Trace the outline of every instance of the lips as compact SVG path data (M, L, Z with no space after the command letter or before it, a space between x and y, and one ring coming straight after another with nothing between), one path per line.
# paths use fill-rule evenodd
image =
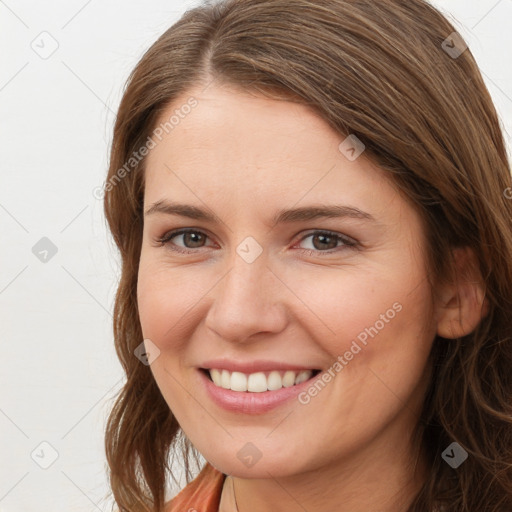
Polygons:
M216 404L229 411L248 414L262 414L291 400L306 387L311 385L321 370L303 365L272 361L265 361L237 362L223 359L206 361L198 368L201 382L206 392Z

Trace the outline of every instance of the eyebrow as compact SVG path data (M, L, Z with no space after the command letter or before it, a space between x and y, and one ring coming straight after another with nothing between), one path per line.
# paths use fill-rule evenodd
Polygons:
M369 213L352 206L344 205L310 205L312 206L278 210L271 221L275 224L313 220L323 218L342 218L346 217L376 222L378 221ZM169 215L176 215L192 219L205 221L213 223L217 220L216 216L208 211L195 206L162 200L156 202L145 212L145 216L151 215L157 213L161 213Z

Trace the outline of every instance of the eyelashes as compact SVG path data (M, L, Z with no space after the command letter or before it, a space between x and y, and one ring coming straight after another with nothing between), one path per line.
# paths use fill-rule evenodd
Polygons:
M300 243L309 238L321 237L337 242L342 242L341 246L328 250L299 248L297 250L305 254L313 256L320 255L329 255L350 249L356 249L360 246L356 240L343 234L324 230L315 230L302 237L296 244ZM183 240L185 240L185 235L190 234L200 235L202 237L197 241L200 242L209 238L207 234L200 230L192 228L182 228L182 229L171 231L166 233L162 236L157 238L156 241L160 246L164 246L173 252L185 254L198 254L204 246L195 248L181 247L172 242L173 239L183 235Z

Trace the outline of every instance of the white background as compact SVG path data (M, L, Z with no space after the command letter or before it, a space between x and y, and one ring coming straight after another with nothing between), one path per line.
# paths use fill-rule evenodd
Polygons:
M101 201L94 198L92 191L102 184L106 173L113 121L127 76L147 48L195 2L153 0L132 3L115 0L30 1L0 0L0 138L2 142L0 202L1 249L0 254L0 512L78 512L110 510L103 443L105 421L114 397L122 385L123 376L114 351L111 330L111 314L119 269L116 252L105 227ZM508 146L512 132L512 67L509 62L512 48L512 0L451 0L434 2L447 15L467 41L480 66L504 126ZM43 263L31 250L42 237L50 238L58 252ZM43 52L58 44L57 50L47 58L41 58L32 46ZM58 457L46 470L38 466L52 461L53 449Z

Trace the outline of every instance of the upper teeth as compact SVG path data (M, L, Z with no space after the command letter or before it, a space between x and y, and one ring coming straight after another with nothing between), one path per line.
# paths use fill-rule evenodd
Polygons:
M230 372L224 369L210 369L209 373L215 385L226 389L230 389L234 391L239 391L260 392L277 390L283 387L290 387L295 384L299 384L311 378L313 374L313 370L307 370L298 372L289 370L284 372L272 371L267 375L263 372L259 372L246 375L240 372Z

